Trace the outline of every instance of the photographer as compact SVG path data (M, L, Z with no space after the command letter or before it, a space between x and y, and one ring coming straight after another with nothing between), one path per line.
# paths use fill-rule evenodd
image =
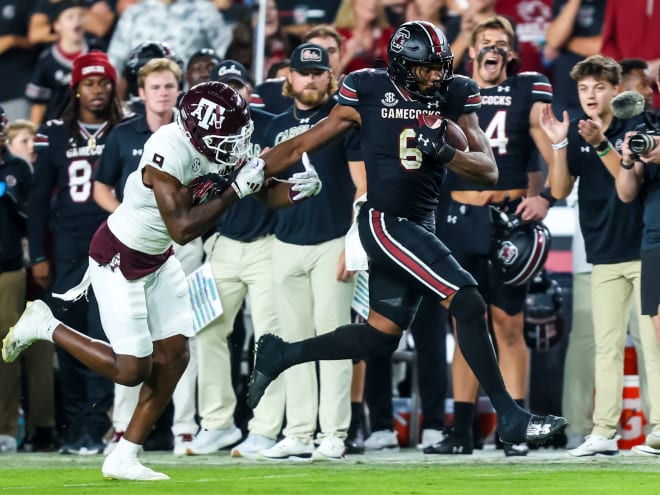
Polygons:
M577 83L579 99L584 115L569 122L567 111L559 121L548 105L541 116L540 124L552 142L553 155L549 176L553 197L562 198L568 196L578 176L579 219L584 238L587 261L592 263L592 294L595 352L595 389L592 431L583 444L568 452L575 457L618 454L617 429L620 415L623 383L623 357L631 302L639 308L640 274L641 268L639 247L642 233L642 205L639 199L626 204L617 197L615 182L621 171L620 145L628 132L636 129L644 121L639 115L644 109L643 97L630 100L624 99L621 113L614 115L615 99L621 88L621 70L616 61L596 54L580 62L572 69L571 76ZM649 422L653 432L646 438L646 444L634 449L649 454L660 452L660 353L650 319L639 315L639 334L647 377L650 401Z
M630 202L639 197L643 203L643 225L640 256L641 256L641 314L650 316L655 330L656 338L660 343L660 318L658 309L660 304L660 283L657 278L657 273L660 268L660 238L657 234L660 230L660 217L656 214L660 203L660 137L652 135L657 133L657 128L648 126L644 129L626 133L622 148L621 169L616 179L616 188L619 198L624 202ZM646 445L635 447L649 454L660 455L660 449L653 448L648 441ZM660 437L657 433L652 433L648 436Z

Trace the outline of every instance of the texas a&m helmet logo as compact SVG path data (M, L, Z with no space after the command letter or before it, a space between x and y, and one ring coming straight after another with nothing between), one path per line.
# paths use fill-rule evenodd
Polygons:
M396 53L400 53L404 48L404 44L410 37L410 32L405 28L400 28L393 36L390 45L391 50Z
M208 131L210 128L221 129L224 118L225 108L206 98L202 97L194 110L190 115L197 119L200 127Z

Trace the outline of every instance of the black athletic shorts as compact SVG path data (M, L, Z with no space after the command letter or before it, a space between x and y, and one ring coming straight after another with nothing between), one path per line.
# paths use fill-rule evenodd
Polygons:
M414 221L384 213L374 209L367 203L361 207L358 223L361 242L370 259L369 276L369 291L370 307L403 328L409 327L416 312L423 295L430 294L438 297L438 302L452 295L464 286L476 286L476 280L458 264L448 249L435 234L433 218L432 213L426 221Z

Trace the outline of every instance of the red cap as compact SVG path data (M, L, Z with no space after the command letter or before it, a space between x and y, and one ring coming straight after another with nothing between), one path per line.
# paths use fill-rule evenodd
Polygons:
M73 60L73 67L71 75L71 87L76 86L83 78L94 76L101 76L109 78L115 83L117 82L117 74L115 69L104 52L98 51L93 51L86 54L80 55Z

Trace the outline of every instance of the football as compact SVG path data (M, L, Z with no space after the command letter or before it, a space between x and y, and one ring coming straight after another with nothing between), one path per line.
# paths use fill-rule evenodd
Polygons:
M431 128L436 128L440 126L443 120L447 120L447 128L445 132L445 138L447 143L458 150L463 151L469 151L469 147L467 138L461 127L452 120L433 115L424 115L423 120L424 120L424 124Z

